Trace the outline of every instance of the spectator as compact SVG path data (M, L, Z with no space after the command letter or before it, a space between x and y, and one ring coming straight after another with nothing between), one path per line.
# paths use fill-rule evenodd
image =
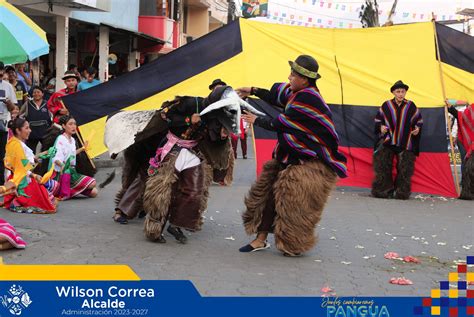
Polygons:
M89 67L85 72L85 80L83 80L79 83L78 87L78 91L80 91L85 90L100 84L101 82L97 79L95 77L97 73L97 70L93 67Z
M26 63L19 63L21 64L16 64L17 72L16 70L18 82L19 81L22 82L25 86L27 91L29 91L32 85L32 74L31 70L29 71L26 70Z
M48 101L52 94L54 94L56 85L56 71L53 71L49 77L45 80L45 83L44 88L45 86L44 95L44 99Z
M31 130L31 134L25 144L36 153L37 146L43 139L48 129L52 123L52 115L48 110L46 101L42 98L44 97L43 91L38 85L32 88L33 94L33 99L28 101L24 103L19 113L29 122Z
M68 67L68 72L74 72L80 79L77 80L80 81L82 77L80 72L78 70L78 66L74 64L70 64Z
M247 159L247 140L248 130L249 124L246 122L241 118L240 123L240 135L238 136L234 134L231 134L232 146L234 154L234 157L237 158L237 149L238 141L240 138L241 147L243 158L243 159Z
M4 77L5 69L3 62L0 61L0 185L4 185L4 165L5 149L7 141L8 135L8 129L7 124L10 119L10 111L14 110L14 106L17 102L16 95L14 89L10 83L2 78Z
M17 80L17 74L15 70L12 66L7 66L5 69L9 76L9 81L13 88L16 95L16 101L17 99L16 105L20 107L23 103L27 101L28 95L27 89L23 82Z
M19 107L15 104L13 108L10 112L11 119L9 120L11 121L18 117L20 112L20 111ZM13 135L13 131L10 129L8 129L8 139L10 139Z
M59 124L59 118L63 115L69 114L68 110L63 106L61 99L64 96L75 93L77 84L79 77L75 73L71 71L67 71L62 78L66 86L67 87L56 92L49 98L48 103L48 110L52 113L54 122Z

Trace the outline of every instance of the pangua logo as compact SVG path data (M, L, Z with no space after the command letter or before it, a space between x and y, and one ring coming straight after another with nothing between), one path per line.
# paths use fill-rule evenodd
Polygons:
M9 290L8 294L0 298L2 305L9 310L10 313L17 316L21 315L23 309L27 308L32 302L27 292L24 291L20 285L12 285Z

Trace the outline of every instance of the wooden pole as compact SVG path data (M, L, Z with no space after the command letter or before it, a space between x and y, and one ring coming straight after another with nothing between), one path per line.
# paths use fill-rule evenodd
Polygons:
M436 22L434 16L434 11L432 14L432 22L434 34L436 50L438 59L439 71L443 97L445 106L445 117L448 127L448 133L450 144L451 150L451 154L454 166L455 186L458 196L460 192L459 183L459 178L455 156L454 149L454 144L451 132L451 120L448 114L448 103L447 99L444 79L443 75L442 64L440 54L436 28Z
M81 134L78 126L77 131L77 133L78 139L82 147L84 147L84 142L82 138ZM89 160L93 168L96 169L96 167L94 163L88 154L87 151L84 151L84 152ZM60 102L63 108L67 110L67 109L64 104L62 100L60 100Z

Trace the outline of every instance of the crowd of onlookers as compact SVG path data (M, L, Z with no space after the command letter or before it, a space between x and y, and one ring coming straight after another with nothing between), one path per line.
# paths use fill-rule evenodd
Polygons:
M47 72L40 78L35 80L26 64L6 65L0 61L0 194L3 198L3 207L15 212L36 213L52 213L56 211L57 202L80 195L95 197L97 193L95 179L78 173L75 168L76 156L87 149L87 142L77 149L74 137L77 127L75 121L61 102L61 97L99 85L100 81L96 79L97 71L92 67L79 71L76 65L70 65L63 78L66 88L56 91L56 77L54 72ZM13 247L22 248L26 245L10 224L0 218L0 250ZM39 144L43 145L44 138L54 123L59 132L53 145L45 152L40 152ZM43 159L47 159L47 173L38 175L36 169Z

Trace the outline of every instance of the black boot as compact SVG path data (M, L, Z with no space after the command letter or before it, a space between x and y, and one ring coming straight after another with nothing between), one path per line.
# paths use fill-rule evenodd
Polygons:
M176 227L169 225L167 229L168 233L169 233L174 236L177 241L183 244L186 244L187 240L187 238L179 227Z

